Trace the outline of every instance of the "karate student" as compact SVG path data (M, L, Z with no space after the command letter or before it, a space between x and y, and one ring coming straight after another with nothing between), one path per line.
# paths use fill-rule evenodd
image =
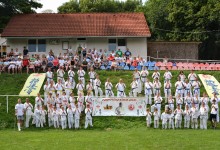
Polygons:
M65 72L63 69L63 65L62 67L61 65L57 71L57 83L60 79L61 81L61 83L64 84L65 82L64 78Z
M79 80L79 82L76 86L78 96L81 92L82 95L84 95L83 89L84 91L84 86L81 80Z
M90 80L90 81L93 86L95 85L94 82L96 78L96 73L93 68L91 68L89 74L88 72Z
M140 93L141 93L142 89L142 84L140 79L141 75L139 71L138 71L136 67L134 72L133 73L133 77L136 79L137 83L136 81L137 85L137 92Z
M180 95L179 93L176 98L176 106L178 106L179 105L182 110L183 100Z
M66 95L69 99L69 97L72 92L72 85L69 78L68 78L66 82L65 83L65 87L64 85L65 89Z
M56 86L57 94L59 94L59 96L61 96L63 92L64 87L62 83L62 79L59 79L57 84L56 82L55 88Z
M82 111L83 111L85 107L84 104L84 96L80 93L77 98L77 103L78 101L77 105L80 106L78 108Z
M154 98L154 104L157 109L160 115L161 111L161 104L163 99L162 98L160 95L160 93L158 93Z
M68 121L68 125L69 129L73 128L74 126L73 127L74 123L74 111L71 105L68 105L67 111Z
M126 85L124 84L122 78L121 80L120 78L119 83L117 83L115 87L117 88L117 97L126 97L125 91Z
M24 107L26 116L25 123L25 127L28 128L29 126L30 120L33 114L32 110L33 108L33 106L30 102L28 98L26 98L26 102L24 103Z
M74 107L75 109L75 105L76 99L75 101L74 93L71 93L69 98L69 102L73 110Z
M168 125L169 116L168 111L166 108L165 110L161 115L162 125L162 129L167 129Z
M207 120L208 118L207 117L208 111L205 105L205 103L202 103L201 107L200 108L200 129L207 129Z
M215 104L213 103L217 104L217 107L219 102L220 102L220 100L217 96L216 91L215 93L214 91L213 96L210 101L212 105L213 104ZM217 114L216 121L219 122L219 108L218 106L217 108Z
M46 123L46 119L47 111L45 110L45 106L42 106L40 118L40 123L41 125L39 126L43 127Z
M181 97L183 97L183 93L184 85L182 81L181 81L179 77L178 80L175 84L176 90L175 95L176 97L179 93Z
M88 92L85 98L86 105L89 105L92 109L93 103L93 101L92 96L90 92Z
M68 105L68 97L67 97L65 92L62 93L61 101L62 105L64 107L65 111Z
M80 118L81 112L80 107L79 109L77 104L75 110L74 108L74 112L75 116L74 114L75 124L75 129L79 129Z
M164 77L164 81L171 80L172 76L171 72L167 69L169 68L166 68L166 70L163 77Z
M93 85L89 79L87 86L86 84L86 88L88 94L89 93L93 96L94 95L93 92Z
M55 104L57 110L59 111L62 104L62 101L61 96L58 95L60 94L56 94L55 102L56 106Z
M161 83L158 78L156 78L153 84L154 91L154 95L158 95L156 94L160 93Z
M48 68L48 71L46 73L47 81L49 84L52 80L53 82L53 76L54 78L53 71L52 73L51 68Z
M196 93L195 97L193 97L192 104L193 102L195 106L198 110L199 108L200 100L197 94Z
M155 81L155 80L160 78L160 72L159 74L158 70L155 70L153 74L152 75L153 80Z
M105 93L106 97L114 97L114 94L112 90L113 86L112 83L111 83L109 78L107 78L107 81L105 83Z
M34 113L36 121L36 127L41 127L41 119L42 111L40 105L37 105L35 110Z
M145 101L147 106L147 104L150 104L151 106L152 102L152 96L153 84L148 80L150 79L146 79L145 86L145 93L146 101Z
M61 122L61 127L63 130L66 129L67 125L67 123L66 120L67 122L66 118L67 114L66 111L62 105L60 112Z
M190 75L189 73L188 78L191 84L194 84L192 83L196 80L197 76L194 72L194 70L191 70Z
M192 96L192 89L191 91L192 87L191 89L192 86L190 82L189 84L189 82L186 78L184 85L184 89L185 87L183 94L184 92L184 97L186 97L189 93L189 96Z
M152 113L151 113L149 108L147 108L146 111L146 123L147 127L150 127L151 125L151 119Z
M216 99L213 99L212 105L211 105L210 120L212 125L212 129L213 127L215 130L217 123L217 118L218 110L219 108L217 102L216 104Z
M189 128L190 125L190 121L191 113L189 105L186 105L185 109L183 113L184 117L184 128Z
M177 105L177 109L174 111L175 117L175 127L177 128L181 128L182 118L183 111L180 107L180 105Z
M159 113L157 108L156 107L153 114L154 118L154 128L159 128L159 123L160 113Z
M35 109L37 105L38 106L39 105L41 109L43 103L44 103L43 97L42 99L40 93L38 93L36 98L35 99Z
M97 98L99 93L100 94L100 98L103 94L103 92L101 88L101 82L98 75L97 75L95 80L94 81L94 87L95 95Z
M171 94L168 99L168 105L170 110L174 111L174 100Z
M145 66L141 69L143 70L140 72L141 78L142 83L145 83L148 75L149 75L149 73Z
M56 91L55 93L56 89L56 85L55 87L54 81L51 81L49 87L49 92L52 93L53 98L54 97L56 97ZM60 96L61 96L61 95L60 94Z
M23 104L22 105L21 100L19 97L18 102L15 106L15 115L17 118L17 123L18 131L21 131L21 127L24 119L24 114L25 108Z
M48 108L48 125L49 127L53 126L53 110L54 112L53 106L51 103Z
M167 103L168 99L168 98L172 93L171 94L171 89L172 85L169 79L166 79L165 83L164 84L164 89L165 99L165 103Z
M93 128L92 119L92 115L91 117L92 111L90 108L90 106L88 103L87 106L85 110L86 117L85 118L85 128L86 130L89 124L91 128L92 126Z
M187 93L186 97L184 99L185 107L187 104L189 108L191 108L193 100L193 99L190 95L190 93Z
M200 96L200 90L201 84L199 80L197 79L199 78L195 78L195 80L192 85L193 89L194 87L193 92L194 96L197 95L198 95L199 98Z
M193 130L194 128L197 129L198 127L198 123L199 111L197 107L196 107L194 103L192 103L191 114L191 126Z
M205 103L205 105L209 112L209 108L208 104L210 100L209 99L208 95L207 95L204 91L203 96L204 97L200 98L200 103Z
M47 98L49 94L49 84L47 80L43 88L44 90L44 105L47 105Z
M128 95L135 97L137 97L138 89L138 82L135 77L134 79L133 77L133 80L131 84L130 83L131 89L130 94Z
M75 87L76 83L74 78L75 74L73 70L73 68L72 66L68 72L68 77L71 83L71 85L72 91Z
M169 122L169 129L174 129L175 128L174 125L174 120L175 116L172 109L171 111L170 109Z
M83 85L84 87L85 85L85 80L84 75L85 77L85 72L81 66L77 72L78 76L78 80L81 80Z
M186 78L185 73L184 75L183 71L180 71L179 76L178 74L178 78L180 78L180 81L184 82Z
M53 114L54 128L59 128L59 119L60 111L56 109L58 108L56 107L54 107Z

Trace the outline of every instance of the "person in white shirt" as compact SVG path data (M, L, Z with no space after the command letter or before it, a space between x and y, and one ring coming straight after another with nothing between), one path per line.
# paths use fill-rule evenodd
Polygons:
M207 129L207 120L208 118L207 117L208 111L205 105L205 103L202 103L201 107L200 108L200 129Z
M172 76L171 72L167 69L169 68L166 68L166 73L165 71L163 78L164 76L164 81L171 80Z
M60 111L56 109L58 108L54 107L53 114L54 128L59 128L59 123Z
M198 95L199 98L200 96L200 90L201 84L198 79L199 78L195 78L195 80L192 85L193 89L194 87L193 92L194 96L197 95Z
M209 112L209 106L208 105L210 100L207 94L207 93L204 92L203 95L204 96L200 98L200 103L205 103L205 105Z
M144 85L145 87L145 94L146 100L145 101L146 105L149 104L151 105L152 103L152 96L153 84L148 80L150 79L146 79L146 81Z
M61 96L64 89L64 85L62 83L62 79L59 79L57 84L56 82L55 88L56 86L57 94L59 94L59 96Z
M154 91L154 95L158 95L156 94L161 93L160 87L161 89L161 83L158 78L156 78L153 84Z
M18 73L22 73L22 62L21 58L18 58L18 61L16 62L17 68L18 72L17 70Z
M26 116L25 123L25 127L28 128L29 126L30 120L33 114L32 109L33 111L33 106L30 102L28 98L26 98L26 102L24 103L24 107Z
M184 92L183 93L185 98L188 94L188 92L190 96L192 96L192 92L191 88L192 86L190 82L189 84L189 82L186 78L184 85L183 83L184 87Z
M180 105L177 105L177 109L174 111L175 117L175 128L181 128L182 118L183 111L180 107Z
M86 106L89 104L92 110L93 105L93 101L92 96L90 92L88 92L85 98Z
M65 111L68 105L68 98L65 92L63 92L61 97L61 101L62 105L64 107Z
M86 84L86 88L88 94L89 93L92 95L90 96L94 96L93 91L93 85L89 79L87 86Z
M70 104L72 109L74 109L76 106L75 102L76 104L76 100L74 96L74 92L73 94L72 92L69 98L69 104Z
M183 100L180 95L179 93L176 98L176 106L178 106L179 105L182 110Z
M218 110L219 108L217 102L216 104L216 99L213 99L211 107L210 118L211 123L213 128L215 129L217 125L217 118Z
M161 115L162 125L162 129L167 129L168 125L169 116L167 108Z
M215 92L213 92L213 96L210 101L212 105L213 104L215 99L215 102L218 106L218 104L220 101L220 100L217 96L217 93ZM216 121L219 122L219 107L217 110L217 117Z
M166 79L165 83L164 84L164 89L165 99L165 103L167 103L168 99L168 98L172 93L171 94L171 89L172 85L169 79Z
M197 129L198 127L198 123L199 111L197 107L196 107L194 103L192 103L191 114L191 126L193 130L194 128Z
M184 75L183 71L180 71L179 76L178 74L178 78L180 78L180 81L184 82L186 78L185 73Z
M181 97L183 97L183 93L184 85L182 81L181 82L179 77L178 80L175 84L176 90L175 95L176 97L179 93Z
M199 109L200 101L200 97L199 99L198 95L194 95L196 96L194 98L193 96L192 103L194 103L194 104L197 109Z
M190 125L190 121L191 113L189 105L186 105L185 109L183 113L184 117L184 128L189 128Z
M157 108L156 107L153 114L154 118L154 128L159 128L159 123L160 113L159 113Z
M13 59L12 59L9 64L8 70L8 74L10 74L10 70L12 70L12 74L16 73L15 72L16 65L16 61Z
M94 81L94 87L95 95L97 98L99 93L101 97L103 94L103 92L101 88L101 82L98 75L97 75L95 80Z
M79 80L79 82L76 86L78 96L81 92L82 95L84 95L83 89L84 91L84 86L81 80Z
M83 111L85 107L84 104L84 96L80 93L77 98L77 102L78 108L82 111Z
M57 71L57 83L60 79L61 81L61 83L64 84L65 82L64 78L65 72L66 71L64 71L62 66L61 65Z
M141 78L142 83L145 83L148 75L149 75L149 73L145 66L141 69L143 70L140 72Z
M85 116L86 114L85 119L85 129L89 128L88 127L89 124L91 128L92 126L93 128L92 119L92 115L91 117L92 111L90 108L90 106L88 103L87 106L85 110Z
M133 80L131 84L130 83L131 89L131 90L129 94L129 96L137 97L138 89L138 82L135 77L134 79L133 77Z
M56 92L56 87L53 80L52 80L49 85L49 93L52 93L52 96L55 97L56 97L56 93L55 90ZM59 96L61 96L60 94Z
M75 129L79 129L80 118L81 112L80 107L79 109L77 104L75 110L74 108L74 112L75 116L74 114L75 124Z
M174 129L175 128L174 125L174 120L175 116L173 112L174 111L170 109L169 122L169 129Z
M15 106L15 116L17 117L17 121L18 131L21 131L21 127L24 119L24 114L25 108L23 104L22 105L21 100L19 97L18 102Z
M48 108L48 125L50 128L53 124L53 106L51 103Z
M133 71L133 76L136 80L137 86L137 92L140 93L141 93L142 89L142 83L140 79L141 75L139 71L138 71L136 67L134 73Z
M89 75L90 81L94 87L94 84L95 86L94 81L96 78L96 73L93 68L91 68L89 74L88 72Z
M40 93L38 93L36 98L35 99L35 109L39 104L40 108L41 108L44 103L43 97L42 99Z
M151 113L149 108L147 108L146 113L146 123L147 127L150 127L151 125L151 119L152 113Z
M116 87L117 91L117 97L126 97L125 90L126 86L121 78L119 81L119 83L117 83L115 87Z
M46 123L46 119L47 111L45 110L45 106L42 106L40 120L40 126L43 127Z
M47 102L47 98L49 94L49 85L47 80L44 86L43 85L44 93L44 104L45 106Z
M153 74L152 75L153 80L155 81L156 79L160 79L160 72L159 74L158 70L155 70Z
M168 99L168 105L170 110L174 111L174 100L171 94Z
M85 80L84 75L85 77L85 72L81 66L80 68L77 72L78 76L78 80L81 80L83 85L84 87L85 85Z
M61 121L61 127L63 130L66 129L67 125L67 121L66 118L67 114L65 109L63 108L65 107L61 107L60 114L61 119L60 117Z
M42 111L40 105L37 105L35 110L34 113L36 121L36 127L38 127L36 128L41 127L41 119Z
M161 111L161 104L163 100L161 96L160 97L160 93L158 93L154 98L154 107L156 107L160 115ZM153 106L153 105L152 104L152 106Z
M105 93L106 97L114 97L114 94L112 90L113 86L112 83L111 83L109 78L107 78L107 81L105 83Z
M191 70L190 75L189 73L188 78L191 84L194 84L192 83L196 80L197 76L194 72L194 70Z
M68 105L67 111L68 121L68 125L69 129L73 128L74 126L73 127L74 123L74 111L72 107L70 106L72 105Z
M69 77L65 83L65 87L64 85L65 89L66 95L69 99L69 97L72 92L72 85L70 81L70 79Z
M74 78L75 74L73 70L73 67L70 67L70 70L68 72L68 77L70 81L72 90L74 90L76 83Z
M52 83L50 82L53 81L53 71L52 73L51 68L48 68L48 72L47 70L46 75L48 83Z

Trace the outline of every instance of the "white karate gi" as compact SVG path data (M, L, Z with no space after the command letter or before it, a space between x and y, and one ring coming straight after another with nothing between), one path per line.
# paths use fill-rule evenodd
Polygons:
M73 124L74 126L74 110L71 108L72 109L68 108L67 109L68 123L69 130L70 129L74 127Z
M191 114L190 108L187 110L186 108L183 113L184 115L184 128L189 128L190 124L190 120Z
M85 130L88 126L89 124L92 128L93 127L92 120L92 115L91 117L92 111L90 108L86 108L85 111L86 116L85 117Z
M152 102L152 94L153 84L152 83L147 81L146 83L145 81L145 92L146 102L145 100L146 104L150 104L151 106Z
M70 70L68 72L68 77L71 84L72 91L75 87L76 83L74 79L75 74L74 71Z
M95 95L97 98L99 93L100 94L100 98L103 94L103 92L101 88L101 83L100 79L95 79L94 82L94 87Z
M125 91L126 85L123 83L118 83L116 84L117 92L117 97L126 97Z
M160 116L159 112L155 112L153 113L154 119L154 128L159 128L159 120Z
M26 116L25 123L25 127L28 128L29 127L29 123L31 118L33 114L32 109L33 109L33 105L30 103L25 102L24 105L25 112Z
M181 128L182 118L183 110L181 109L177 109L174 111L175 117L175 127L177 128Z
M60 112L61 121L61 125L62 129L66 129L67 125L67 121L66 118L67 114L66 111L61 109Z
M113 86L111 82L105 82L105 93L106 97L114 97L114 94L112 90Z
M172 94L171 91L172 83L171 85L170 81L168 81L164 83L164 89L165 99L165 103L167 103L168 97Z
M140 79L141 75L139 71L136 72L136 70L133 74L133 75L137 82L137 92L140 93L141 93L142 89L142 83Z
M65 73L63 69L58 69L57 72L57 83L60 79L61 81L61 83L64 84L65 82L64 77Z
M49 71L47 71L46 74L47 80L49 84L52 80L53 82L53 72Z
M81 80L84 87L85 87L85 80L84 75L85 77L85 71L83 70L78 70L77 72L78 76L78 80Z
M199 112L198 108L194 107L192 107L191 110L191 126L193 130L194 128L197 129L198 127L198 122Z
M95 83L94 82L96 78L96 72L92 71L91 71L87 74L89 74L90 82L94 87L95 85Z
M75 117L74 115L75 121L75 129L78 129L79 127L80 120L81 110L79 108L75 108L74 111Z
M152 113L151 112L147 112L146 115L146 123L147 127L150 127L151 123L152 118L151 120Z
M207 115L208 111L206 107L201 106L200 109L200 129L207 129L207 118L208 120Z
M135 82L134 80L131 84L131 91L129 95L135 97L137 97L138 89L138 84L137 79Z

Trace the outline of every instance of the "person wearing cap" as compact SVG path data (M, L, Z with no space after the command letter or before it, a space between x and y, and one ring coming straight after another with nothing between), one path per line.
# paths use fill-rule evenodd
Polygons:
M130 83L131 89L131 90L129 94L129 96L137 97L138 89L138 82L135 77L134 79L133 77L133 80L131 84Z
M208 118L207 117L208 111L205 105L205 103L202 103L201 107L200 108L200 129L205 129L206 131L207 127L207 120Z
M193 129L197 129L198 127L198 123L199 111L197 107L196 107L194 103L192 103L191 114L191 128Z
M190 122L191 113L189 105L187 105L186 104L185 109L183 113L184 117L184 128L188 128L189 130Z
M210 120L212 125L212 129L213 127L215 129L217 125L218 110L219 109L218 105L215 98L214 100L213 98L212 102L210 116Z
M85 72L81 66L77 72L78 76L78 80L81 80L84 87L85 87L85 78L84 77L86 73Z
M121 80L120 78L119 83L117 83L115 87L116 87L117 91L117 97L126 97L125 90L126 86L122 79Z
M165 103L167 103L168 99L168 98L172 93L171 94L171 89L172 85L169 79L166 79L165 83L164 84L164 89L165 99Z
M153 88L153 84L148 80L150 79L146 79L146 82L144 83L145 93L146 100L145 101L146 105L149 104L151 105L152 103L152 95L153 91L152 93Z
M177 107L175 111L174 110L175 118L175 128L181 128L182 120L183 111L180 107L180 105L177 105Z
M15 116L17 117L17 121L18 131L21 131L21 127L24 119L24 113L25 109L24 104L21 103L21 99L19 97L18 102L15 106Z
M103 92L101 88L101 82L98 75L97 75L95 80L94 81L94 87L95 95L97 98L99 93L101 97L103 94Z
M93 127L92 120L92 115L91 117L92 111L90 108L90 106L88 103L87 106L85 110L85 115L86 113L85 120L85 129L89 128L88 127L89 124L91 126L89 127Z
M32 109L33 111L33 106L30 102L28 98L26 98L26 102L24 103L25 115L26 119L25 117L25 127L28 128L30 123L30 120L33 114Z
M76 109L75 107L74 112L75 116L74 114L75 124L75 129L79 129L80 125L79 127L80 119L81 111L77 104L76 105Z
M156 94L161 93L161 89L160 91L161 85L161 81L160 83L159 78L156 78L153 84L154 94L154 95L158 95Z

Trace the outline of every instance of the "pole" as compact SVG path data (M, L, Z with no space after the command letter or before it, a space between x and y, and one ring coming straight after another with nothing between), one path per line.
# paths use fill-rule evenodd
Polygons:
M6 96L7 109L7 114L8 112L8 96Z

